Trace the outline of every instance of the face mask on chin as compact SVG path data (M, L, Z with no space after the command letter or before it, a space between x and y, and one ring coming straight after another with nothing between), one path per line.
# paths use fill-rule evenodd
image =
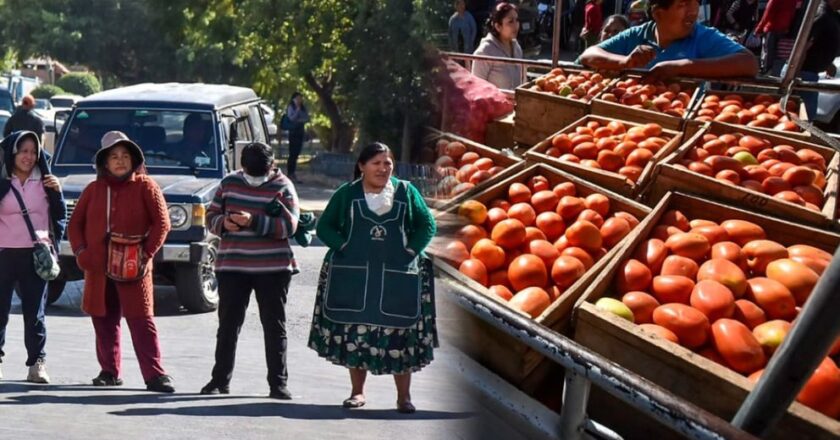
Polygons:
M246 173L243 173L244 178L249 185L255 187L260 185L264 183L268 180L269 175L257 176L252 176Z

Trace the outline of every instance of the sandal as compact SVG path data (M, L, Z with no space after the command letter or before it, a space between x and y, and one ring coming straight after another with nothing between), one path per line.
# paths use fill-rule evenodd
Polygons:
M416 409L414 405L409 401L405 401L401 403L397 402L397 412L405 414L411 414L416 412Z
M364 406L366 402L364 398L360 398L356 396L353 396L344 400L342 404L343 408L359 408Z

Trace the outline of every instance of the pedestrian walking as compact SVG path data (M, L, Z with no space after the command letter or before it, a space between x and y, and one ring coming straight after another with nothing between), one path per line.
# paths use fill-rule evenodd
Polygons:
M449 20L449 33L448 31L450 50L463 53L472 53L474 49L474 45L477 33L477 27L473 16L466 9L465 0L455 0L455 11Z
M285 307L292 275L299 272L289 240L297 236L300 213L297 193L291 180L275 167L272 148L260 141L246 145L241 154L242 169L231 173L223 179L206 214L211 232L221 238L215 269L219 284L219 323L215 353L215 361L210 380L201 390L201 394L228 394L233 371L238 336L242 327L252 290L255 294L264 335L265 357L268 371L269 397L284 400L293 398L288 389L286 316Z
M360 408L366 403L364 387L368 373L375 375L393 375L397 391L397 410L402 413L415 412L410 393L411 375L433 361L433 349L438 343L435 323L433 271L430 260L422 253L436 232L435 222L418 190L408 182L393 177L394 159L391 150L385 144L373 143L362 149L356 164L355 180L343 185L333 194L317 226L317 236L329 247L320 275L308 346L328 361L349 368L351 384L350 397L342 402L345 408Z
M296 174L297 164L299 156L302 150L305 134L305 125L310 119L308 111L304 103L302 94L298 92L294 92L286 109L285 118L288 118L288 122L283 124L288 131L289 145L289 155L287 163L287 174L290 179L297 183L301 183Z
M40 136L30 131L17 131L3 139L0 148L3 156L0 162L0 364L4 355L5 336L11 307L12 294L16 285L21 304L24 326L24 341L27 352L26 365L29 369L26 381L37 383L50 383L46 369L46 337L45 310L47 290L47 281L38 266L36 246L49 246L52 256L57 256L60 241L64 233L66 218L66 208L58 179L51 174L47 154L40 146Z
M31 95L27 95L22 98L20 105L11 117L7 121L3 131L3 136L5 137L16 131L29 131L36 134L40 145L43 134L45 130L43 121L33 113L35 106L35 99Z
M504 58L523 58L522 49L516 39L519 29L518 13L516 6L506 2L500 2L495 6L487 24L488 33L481 41L474 54ZM512 90L525 82L525 71L521 66L510 64L501 64L488 61L474 61L471 72L476 76L486 80L501 89Z
M584 25L580 35L581 38L584 42L586 48L594 45L600 41L600 35L603 24L603 14L601 4L603 0L586 0L585 9Z
M82 309L91 316L96 336L96 352L101 371L92 381L94 386L122 386L121 370L120 321L125 317L133 341L134 349L147 390L159 392L174 392L172 379L163 369L160 345L154 318L153 271L153 257L160 250L170 229L170 223L165 200L159 186L145 173L144 158L141 148L120 131L110 131L103 136L94 160L97 176L82 192L70 220L68 234L78 267L84 271L84 292Z
M775 73L774 66L776 62L777 49L779 40L787 34L794 19L796 12L796 0L769 0L766 6L761 19L755 29L755 35L762 37L761 62L761 67L760 71L762 74Z

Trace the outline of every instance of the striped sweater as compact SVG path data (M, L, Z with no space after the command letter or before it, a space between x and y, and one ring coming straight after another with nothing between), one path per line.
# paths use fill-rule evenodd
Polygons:
M296 231L300 214L298 197L291 181L280 170L274 170L267 182L255 187L248 184L242 170L230 174L223 179L208 210L207 219L211 232L221 238L216 265L216 271L256 273L265 273L283 271L299 272L289 241ZM248 211L252 216L251 226L236 232L224 229L225 214ZM281 203L275 203L274 216L269 215L267 208L275 199Z

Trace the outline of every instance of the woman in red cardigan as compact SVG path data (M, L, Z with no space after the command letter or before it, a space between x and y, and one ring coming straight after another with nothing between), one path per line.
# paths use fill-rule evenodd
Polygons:
M142 150L122 132L112 131L103 136L100 149L94 159L98 178L89 184L82 193L70 221L68 235L78 266L86 273L82 309L92 317L96 335L97 355L102 371L93 381L94 386L117 386L123 383L120 374L121 351L120 346L121 316L126 318L142 374L149 391L174 392L172 381L161 365L161 352L153 315L152 258L162 245L170 228L165 200L158 185L146 175ZM108 271L108 240L119 234L130 236L144 236L139 253L142 262L146 263L143 275L137 281L115 281L116 276Z

